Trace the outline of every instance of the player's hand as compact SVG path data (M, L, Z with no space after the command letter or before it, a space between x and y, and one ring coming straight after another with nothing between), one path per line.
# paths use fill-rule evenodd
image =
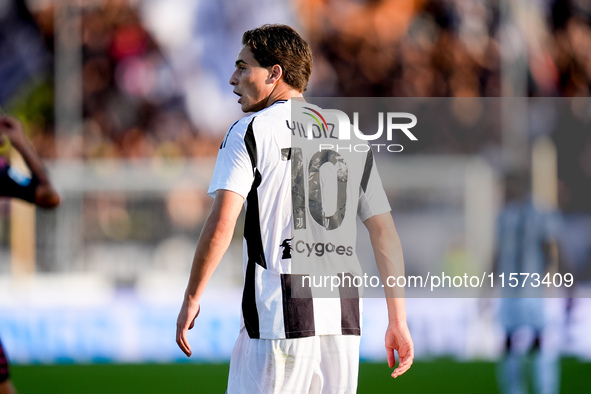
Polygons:
M411 367L414 357L414 346L406 321L390 323L387 329L385 337L385 344L387 352L387 358L389 367L393 369L396 363L394 350L398 351L399 359L399 365L393 372L391 376L395 378L403 374Z
M0 145L4 145L6 136L14 146L18 149L26 143L26 139L23 127L21 123L15 118L7 116L0 115Z
M193 329L195 321L200 311L200 306L198 302L193 302L186 298L185 298L177 319L176 337L176 341L181 350L189 357L191 356L192 352L187 337L188 330Z
M0 115L0 147L6 144L7 140L7 138L5 134L5 130L10 124L5 122L6 117L2 115Z

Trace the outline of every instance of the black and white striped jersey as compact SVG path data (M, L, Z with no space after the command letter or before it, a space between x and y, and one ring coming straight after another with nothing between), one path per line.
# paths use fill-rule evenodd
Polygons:
M242 303L243 323L251 338L281 339L323 335L361 335L361 305L358 288L344 286L345 280L334 288L336 278L345 279L362 273L356 253L356 231L357 217L363 220L380 213L389 212L390 208L367 141L355 140L340 141L334 131L336 122L319 108L307 103L290 100L278 102L233 124L222 142L208 193L213 196L220 189L232 190L246 198L246 209L244 235L244 287Z

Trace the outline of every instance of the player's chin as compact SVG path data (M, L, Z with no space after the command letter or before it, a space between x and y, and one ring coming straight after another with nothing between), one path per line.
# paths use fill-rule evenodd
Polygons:
M248 108L249 106L247 101L245 97L240 97L238 101L238 103L240 106L242 111L244 112L248 112Z

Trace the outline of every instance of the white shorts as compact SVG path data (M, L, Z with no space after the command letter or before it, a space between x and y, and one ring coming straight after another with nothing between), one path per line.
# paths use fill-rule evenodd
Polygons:
M243 328L236 342L231 357L227 394L286 393L332 393L356 393L358 378L360 336L329 335L292 339L250 339Z

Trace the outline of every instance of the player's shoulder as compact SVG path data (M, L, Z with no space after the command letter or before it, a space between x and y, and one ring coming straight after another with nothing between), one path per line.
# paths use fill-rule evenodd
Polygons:
M253 129L254 125L259 126L269 122L284 118L286 114L289 114L290 108L286 100L281 100L259 111L247 115L233 123L229 128L228 133L233 132L244 135L249 128Z
M228 134L233 133L239 134L240 135L244 135L249 126L252 122L256 115L256 113L252 113L236 121L230 126L228 130Z
M276 128L275 124L278 122L284 122L289 118L291 105L290 107L289 101L285 100L280 100L267 107L255 113L251 121L254 127L255 126L259 129L263 128L263 129L267 126L272 125L271 128Z
M247 131L253 120L257 113L253 113L242 118L234 122L228 129L222 142L220 146L220 150L224 148L229 145L234 145L244 140Z

